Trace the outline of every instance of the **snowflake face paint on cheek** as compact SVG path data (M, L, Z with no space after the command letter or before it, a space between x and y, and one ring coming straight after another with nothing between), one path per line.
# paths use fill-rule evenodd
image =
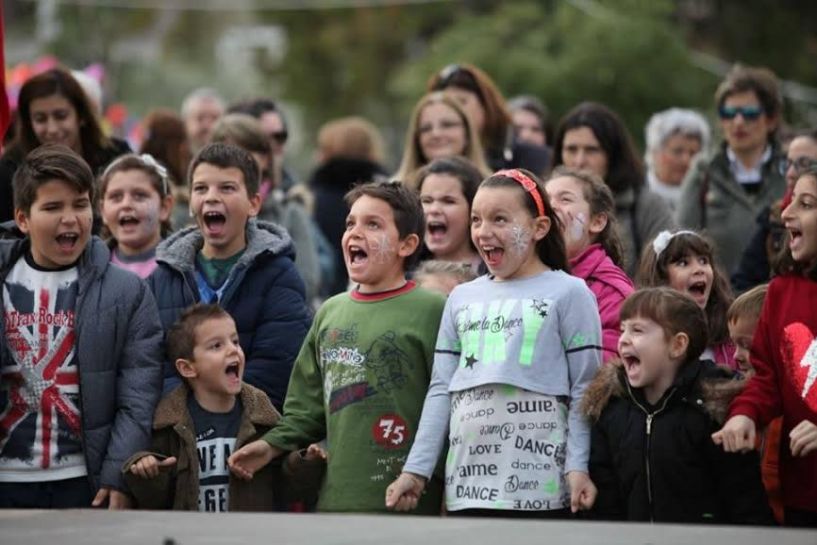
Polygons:
M511 237L510 241L511 249L516 255L521 255L526 253L531 243L531 235L530 231L519 225L513 225L511 229Z
M372 243L371 248L373 252L373 260L378 263L386 263L391 259L395 252L393 247L390 242L387 234L383 233L377 237L377 239Z
M584 213L579 212L575 217L568 213L569 222L568 233L570 240L575 241L579 241L583 239L585 232L585 227L587 223L587 219Z

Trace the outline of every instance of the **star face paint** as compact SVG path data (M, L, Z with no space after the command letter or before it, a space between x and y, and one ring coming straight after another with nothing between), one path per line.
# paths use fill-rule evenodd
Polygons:
M386 201L364 194L353 203L346 221L346 228L342 238L342 249L348 273L351 280L359 284L359 291L363 293L379 292L398 287L405 282L402 260L399 255L401 242L394 218L393 210Z
M157 245L161 239L162 203L161 197L146 172L136 169L117 172L111 176L103 196L101 211L103 221L116 241L120 252L126 255L134 255L146 252Z
M495 280L501 281L527 277L545 270L545 266L536 254L536 243L534 235L536 228L536 220L522 204L519 190L515 188L499 187L488 187L479 189L474 199L472 207L471 235L473 243Z

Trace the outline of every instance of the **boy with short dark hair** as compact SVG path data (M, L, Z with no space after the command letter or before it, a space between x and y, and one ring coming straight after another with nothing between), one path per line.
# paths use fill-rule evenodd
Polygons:
M157 268L148 280L157 300L163 327L168 330L186 308L196 302L217 303L235 319L246 361L245 382L262 389L278 409L282 406L293 362L309 326L310 316L305 302L304 285L293 264L294 252L290 237L281 226L254 219L260 208L258 189L260 175L257 165L250 154L234 145L210 144L201 150L191 163L188 173L191 215L195 218L196 226L186 228L170 236L158 246L156 254ZM178 375L172 362L165 362L165 394L178 383Z
M263 391L242 382L245 360L234 321L227 312L217 305L196 304L187 309L169 331L167 337L168 357L175 365L184 382L161 400L154 415L152 452L137 452L122 467L139 508L156 509L193 510L212 512L273 510L278 473L269 466L251 482L231 479L226 460L234 449L259 437L277 423L280 417Z
M6 224L0 246L0 298L3 310L0 319L0 508L73 508L108 505L112 510L129 506L119 467L132 452L146 447L150 440L150 420L161 390L161 329L153 296L138 276L110 265L110 253L104 242L91 235L94 178L90 168L79 155L64 146L44 145L31 152L14 176L16 232Z
M280 454L326 438L328 454L327 471L319 498L318 511L386 512L384 501L386 486L399 475L416 432L431 373L435 343L444 304L443 298L418 288L414 282L406 280L405 271L416 260L424 227L423 212L418 196L399 182L384 182L360 185L346 195L351 208L341 244L350 278L358 285L349 293L340 294L326 301L319 311L295 364L281 424L257 441L235 452L230 459L231 471L246 480ZM440 479L433 479L419 503L419 513L439 514L442 490Z

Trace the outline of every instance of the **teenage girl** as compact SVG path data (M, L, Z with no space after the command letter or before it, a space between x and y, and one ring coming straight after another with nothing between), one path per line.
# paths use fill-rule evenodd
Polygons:
M432 378L416 437L402 474L386 489L386 507L404 511L413 508L436 465L447 433L450 445L446 462L446 507L451 514L540 517L559 516L592 506L596 490L588 476L589 424L579 411L578 401L599 366L601 329L595 299L583 281L570 275L557 217L540 182L527 170L505 170L488 177L481 185L473 201L471 216L471 237L490 273L454 289L447 301L437 340Z
M617 345L620 333L619 311L624 299L634 291L633 283L623 270L623 252L615 217L615 202L611 191L598 176L589 171L583 171L558 166L546 184L546 188L551 204L561 221L564 240L572 274L583 279L596 297L603 331L603 359L605 363L618 357Z
M142 278L147 278L156 267L155 250L159 242L171 232L170 218L173 207L173 200L167 170L148 154L137 155L127 154L114 161L102 174L100 187L102 216L111 249L111 262L136 274Z

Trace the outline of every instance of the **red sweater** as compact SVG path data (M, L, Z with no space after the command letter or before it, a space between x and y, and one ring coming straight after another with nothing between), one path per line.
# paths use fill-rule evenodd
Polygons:
M817 341L814 337L817 330L817 283L799 276L787 275L772 280L754 337L751 352L751 359L756 373L749 381L744 391L731 403L730 416L745 415L753 419L760 430L779 414L783 416L780 459L780 478L784 506L817 512L817 453L795 458L791 456L789 436L791 429L805 419L817 424Z

